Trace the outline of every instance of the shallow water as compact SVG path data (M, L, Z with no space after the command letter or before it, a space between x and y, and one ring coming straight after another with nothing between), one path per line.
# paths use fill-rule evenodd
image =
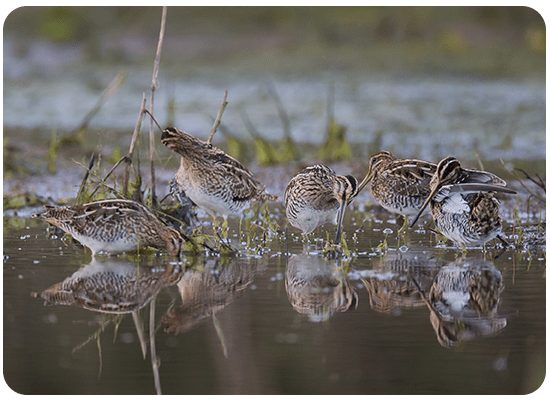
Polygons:
M255 237L249 241L233 220L229 237L242 253L237 259L187 257L180 265L157 255L102 257L92 263L90 252L66 239L52 236L44 223L27 218L4 218L4 379L14 391L30 394L417 394L525 394L537 389L545 376L545 261L538 251L508 250L492 262L495 251L469 250L466 260L457 261L456 249L447 247L425 232L409 232L404 243L396 240L397 223L385 214L365 219L347 218L347 243L353 255L343 262L329 261L320 255L326 236L324 228L317 232L306 255L298 232ZM437 57L408 63L416 48L404 47L407 58L391 57L395 49L387 43L358 52L338 41L331 45L297 47L294 38L254 30L252 37L209 33L178 22L171 8L155 100L155 118L163 125L170 123L205 140L226 89L229 103L221 121L225 131L247 141L252 137L241 113L246 112L259 135L270 140L283 139L285 130L269 88L275 89L288 115L291 139L307 147L324 142L329 108L344 127L358 166L338 165L338 173L365 175L369 157L382 148L400 156L436 161L451 154L477 168L479 159L492 171L510 180L499 161L542 175L546 140L546 105L544 73L532 75L522 70L501 77L500 72L529 65L533 58L517 60L504 51L492 68L458 65L440 69ZM108 29L86 30L86 40L55 44L7 29L4 40L4 193L32 193L57 200L75 197L83 172L71 159L86 163L92 151L103 156L102 168L110 169L108 159L128 148L144 92L149 93L158 26L156 13L147 31L133 21L127 27L114 17ZM124 315L113 313L121 305L116 292L71 300L75 304L46 306L42 298L31 297L72 276L99 282L100 272L138 292L124 294ZM90 121L83 146L61 146L55 174L45 174L52 135L65 136L82 124L111 80L121 72L127 78ZM251 151L250 160L242 160L267 186L270 193L282 196L288 180L301 168L297 165L275 166L268 170L258 168ZM158 189L162 198L179 163L156 139ZM481 292L489 303L475 312L465 309L464 282L484 277L486 284ZM445 294L456 305L450 310L440 309L428 298L435 282L453 281L458 289ZM521 221L545 220L545 210L529 212L528 193L520 190ZM443 51L439 57L454 65L462 56ZM154 343L149 341L151 308L154 312ZM221 127L213 142L223 145L224 131ZM510 221L514 199L502 211ZM15 215L29 216L29 210L12 211ZM196 22L209 30L217 24ZM379 247L387 235L388 248Z
M454 248L443 244L421 229L409 232L403 242L396 239L397 222L384 215L369 217L350 212L345 230L351 256L332 261L321 255L326 229L319 229L305 251L300 234L292 229L265 237L261 234L249 241L249 253L244 249L248 239L235 220L230 223L231 244L241 249L239 257L184 257L179 264L165 255L102 257L91 260L90 252L67 238L59 238L39 220L4 217L4 379L14 391L27 394L285 394L525 394L537 389L545 377L545 262L541 253L509 249L493 260L498 250L489 244L486 254L480 249L470 249L463 259ZM70 277L81 285L73 297L66 295L71 280L53 297L42 294L51 302L63 298L66 305L44 305L45 299L33 297ZM107 285L107 277L124 284L124 294ZM149 341L151 315L153 319L154 342ZM386 236L387 248L380 246ZM332 236L334 229L326 226Z

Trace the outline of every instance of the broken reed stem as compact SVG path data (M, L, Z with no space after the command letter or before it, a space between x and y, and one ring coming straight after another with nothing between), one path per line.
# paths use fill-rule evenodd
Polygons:
M130 168L132 161L133 154L137 140L139 132L141 128L141 124L144 113L146 100L144 92L140 110L134 131L132 137L129 152L127 156L125 157L126 167L123 182L123 196L127 197L128 193L128 189Z
M505 169L513 176L517 179L519 180L519 182L527 191L529 193L534 197L543 202L545 202L545 199L535 193L534 193L524 184L522 180L518 175L514 173L506 166L505 162L501 158L500 160Z
M121 70L109 84L105 90L104 90L95 106L85 117L82 122L79 126L74 132L78 132L81 130L86 128L90 121L97 113L100 109L106 100L116 92L125 79L127 74L125 70Z
M88 167L80 186L76 198L76 204L82 204L82 198L84 190L90 174L90 172L94 165L97 159L95 153L93 153L90 160Z
M523 169L519 168L513 168L516 170L523 173L526 177L529 180L538 186L545 192L546 192L546 187L545 183L539 175L538 172L536 175L538 179L538 181L537 181L533 178L526 172Z
M117 189L108 185L105 181L105 180L100 177L97 173L93 172L90 168L85 166L79 162L73 159L71 160L85 169L88 171L86 172L90 174L94 177L98 178L100 183L109 190L110 190L114 193L119 196L124 197ZM90 198L94 195L97 190L97 188L90 196Z
M126 161L127 157L128 156L124 156L119 159L119 160L104 177L103 179L100 178L102 182L106 184L106 181L118 166L124 161ZM93 197L99 188L99 185L90 195L89 197L92 198L94 198Z
M227 90L224 92L224 96L217 115L215 120L207 142L207 143L211 143L214 135L217 129L221 122L221 118L224 111L227 105L228 104L226 100L228 91Z
M160 59L160 55L162 51L162 44L164 40L164 32L166 24L166 14L167 6L162 6L162 14L160 24L159 40L157 46L157 53L155 57L155 63L153 67L153 77L151 81L151 101L149 107L149 114L153 117L153 110L155 103L155 92L158 86L158 79ZM151 199L153 208L157 205L157 196L155 180L155 163L154 159L155 151L155 136L153 128L153 120L149 119L149 160L151 164Z

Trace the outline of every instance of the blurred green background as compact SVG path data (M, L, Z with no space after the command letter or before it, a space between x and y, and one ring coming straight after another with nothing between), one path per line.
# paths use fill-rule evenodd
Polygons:
M490 77L501 76L519 77L528 75L542 77L545 72L545 24L538 12L528 7L169 7L164 56L175 62L173 51L182 50L194 56L187 61L203 66L238 59L246 70L247 61L252 62L254 53L261 51L273 55L263 59L269 61L254 67L273 72L298 72L313 68L342 69L352 68L391 74L473 74ZM137 37L144 37L155 49L161 10L157 7L25 7L14 10L5 21L3 34L55 42L85 42L90 56L99 61L135 62L141 56L150 57L150 53L139 47ZM135 40L120 41L120 35Z

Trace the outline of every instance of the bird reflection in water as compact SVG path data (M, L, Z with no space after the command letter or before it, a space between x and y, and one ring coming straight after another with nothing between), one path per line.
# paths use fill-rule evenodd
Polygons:
M64 305L80 307L92 311L114 314L132 313L144 307L154 299L163 287L173 285L182 275L180 264L171 264L158 268L138 267L137 263L122 260L110 259L103 261L94 258L91 263L86 265L62 281L39 293L33 293L33 297L39 297L45 300L45 305Z
M40 293L32 293L33 296L43 298L46 305L61 305L74 306L101 313L110 314L111 318L104 320L98 330L85 341L72 350L76 351L94 339L98 340L99 360L99 377L101 376L102 366L101 348L99 344L99 336L107 324L116 320L118 315L131 313L141 347L143 358L146 358L148 344L151 354L151 360L156 393L162 395L158 368L160 364L156 352L154 323L155 317L155 299L161 290L165 287L173 285L182 277L185 266L179 263L163 265L158 267L144 266L133 262L111 258L105 261L94 258L90 264L85 265L71 276ZM151 325L148 337L138 311L149 305Z
M245 289L249 287L259 269L265 268L266 260L260 259L253 259L249 261L235 260L226 260L218 258L204 259L185 272L177 284L181 299L181 305L170 307L162 318L167 333L177 334L189 331L202 321L209 317L215 317L215 314L239 297Z
M289 301L295 310L300 313L308 316L309 320L313 322L319 322L327 320L337 312L344 312L353 307L357 307L358 301L357 291L351 284L346 275L346 264L341 260L332 260L314 255L302 254L295 254L290 257L286 274L285 286Z
M434 271L435 263L433 259L423 254L409 253L391 253L386 255L382 259L373 261L373 268L370 276L361 278L362 282L369 293L369 305L374 311L389 314L400 315L403 308L425 307L425 303L411 278L413 276L418 286L429 289L435 275Z
M463 258L441 268L436 276L429 292L429 296L424 298L430 310L430 320L440 344L445 347L450 348L471 340L478 336L494 336L507 326L507 319L497 313L500 297L504 287L502 276L492 262L471 258Z

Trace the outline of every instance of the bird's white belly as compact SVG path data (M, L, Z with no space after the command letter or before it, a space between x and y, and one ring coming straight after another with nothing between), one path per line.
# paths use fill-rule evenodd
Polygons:
M101 251L109 253L119 253L124 252L131 251L135 250L138 246L138 242L135 237L131 238L127 237L114 240L110 241L106 241L95 239L90 237L77 235L73 235L73 237L85 246L90 248L95 253Z
M321 211L312 209L308 207L301 210L301 211L296 218L288 217L289 221L291 225L301 230L306 234L311 233L316 227L324 224L328 222L337 223L336 219L338 212L337 210L331 210Z
M221 196L210 195L193 188L185 188L186 195L199 207L204 210L209 214L214 216L219 215L223 216L225 218L230 215L236 215L241 213L245 210L250 207L250 201L243 202L238 204L234 203L230 204L224 200Z

